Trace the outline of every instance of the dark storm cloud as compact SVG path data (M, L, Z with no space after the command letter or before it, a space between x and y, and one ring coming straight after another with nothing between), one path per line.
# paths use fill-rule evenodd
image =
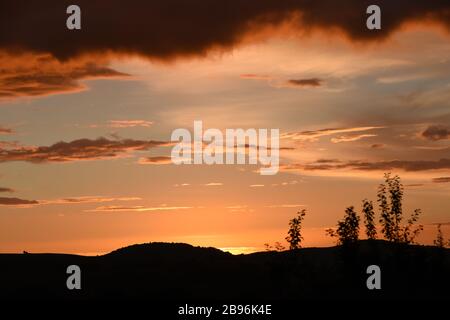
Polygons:
M59 142L50 146L28 147L24 147L13 149L0 149L0 162L17 161L24 161L36 163L51 162L63 162L87 160L98 160L102 159L115 158L133 151L141 151L160 146L165 146L169 143L161 141L124 139L122 140L109 140L103 137L94 140L90 139L81 139L68 142Z
M370 31L366 28L366 8L374 1L358 0L339 1L331 0L314 1L306 0L197 0L129 1L125 2L117 0L104 1L92 0L80 0L75 3L81 7L82 21L82 29L78 31L71 31L66 28L66 8L74 1L32 1L6 0L1 3L0 22L0 48L15 50L23 49L32 51L50 53L58 58L65 59L86 53L101 52L136 53L144 56L166 60L180 56L204 55L211 48L231 49L252 33L289 22L294 32L316 30L330 31L339 30L352 40L372 40L384 38L407 22L418 21L436 22L450 30L450 2L446 0L425 1L421 0L380 0L375 2L382 9L382 30Z
M422 132L422 136L427 139L433 141L443 140L450 139L450 128L449 126L439 125L431 125L433 126L429 126L426 130Z

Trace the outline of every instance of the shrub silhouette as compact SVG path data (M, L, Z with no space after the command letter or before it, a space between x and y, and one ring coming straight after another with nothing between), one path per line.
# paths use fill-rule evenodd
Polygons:
M368 239L372 240L376 239L377 235L377 233L375 223L375 215L372 201L365 199L364 198L363 203L363 207L362 211L364 218L364 222L366 230L366 235Z
M356 213L353 206L349 206L351 207L346 208L345 213L344 220L338 221L337 230L329 229L326 230L327 234L332 237L337 237L337 244L348 245L354 243L358 241L359 233L359 223L360 219Z
M286 248L279 242L275 242L275 244L273 246L268 243L265 243L264 245L265 251L276 251L280 252L285 250Z
M437 227L437 235L435 240L433 241L434 245L442 248L445 247L445 243L443 235L441 228L441 224L438 224Z
M299 212L297 212L297 217L294 218L290 220L289 225L288 236L284 239L288 242L290 246L290 250L297 249L301 247L301 243L303 239L303 238L301 234L302 220L303 221L306 214L306 210L304 209Z

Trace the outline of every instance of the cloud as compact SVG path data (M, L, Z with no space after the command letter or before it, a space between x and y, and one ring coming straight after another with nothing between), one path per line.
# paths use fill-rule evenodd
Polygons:
M450 128L449 126L439 125L431 125L422 132L422 137L423 137L429 140L434 141L450 139Z
M272 208L294 208L303 207L306 205L300 204L279 204L277 205L273 205L267 206L265 207Z
M437 177L439 178L434 178L433 177L432 182L437 183L450 183L450 177Z
M43 96L52 94L77 92L87 89L82 81L88 79L126 79L128 75L109 68L112 59L130 56L139 56L154 61L171 62L180 58L205 57L211 52L230 51L243 44L263 40L275 35L286 34L304 37L316 31L330 35L345 36L352 41L363 43L385 39L408 23L420 21L427 24L438 24L450 31L449 2L445 1L397 0L380 0L376 2L383 10L383 29L367 31L365 10L371 1L350 0L342 3L332 0L315 1L297 0L278 1L274 0L245 1L237 0L191 0L146 1L126 6L119 0L108 1L108 11L96 1L81 0L77 2L82 11L82 30L68 30L65 25L67 2L45 0L37 2L29 1L3 0L0 16L4 28L15 32L0 33L0 99ZM320 86L319 79L289 79L291 86ZM243 74L244 78L268 78L264 75ZM116 21L126 22L126 27Z
M450 169L450 159L441 159L436 161L420 160L399 160L385 161L371 162L358 160L335 163L316 163L284 165L280 167L285 170L297 170L314 171L337 170L343 170L347 169L351 170L370 171L385 171L397 169L413 172L422 171L433 170Z
M307 79L291 79L286 82L286 85L294 87L302 87L300 88L307 87L320 87L322 84L323 80L316 78L311 78Z
M228 206L225 208L230 209L243 209L248 208L248 205L236 205L234 206Z
M10 188L0 187L0 192L7 192L11 193L16 191Z
M262 80L271 80L272 78L272 77L268 75L258 74L241 74L240 77L244 79Z
M50 146L28 147L22 147L14 149L0 149L0 162L17 161L25 161L34 163L55 162L66 162L88 160L95 160L116 158L124 154L134 151L143 151L151 148L168 145L168 142L149 140L135 140L131 139L111 140L101 137L95 140L89 139L80 139L69 142L59 142Z
M1 125L0 128L0 134L11 134L13 133L12 129L2 127Z
M91 210L85 210L85 212L138 212L161 211L182 210L194 208L193 207L187 206L161 206L155 207L135 206L101 206Z
M364 127L342 128L328 128L324 129L307 131L292 132L281 134L281 138L296 140L307 141L315 141L319 138L324 136L328 136L341 133L349 133L367 131L376 129L385 128L378 126L367 126L369 127Z
M139 164L147 164L154 165L167 164L171 164L172 162L172 161L170 156L155 156L153 157L140 158L139 160Z
M38 201L34 200L26 200L17 198L1 197L0 198L0 205L15 206L22 206L33 205L38 204Z
M43 96L58 93L71 93L85 90L86 86L79 81L88 79L123 78L129 77L128 75L114 70L107 66L108 60L104 58L97 58L82 57L64 62L59 61L51 55L47 53L37 54L32 53L14 54L5 53L0 51L0 67L2 71L0 74L0 99L4 99L31 96Z
M213 49L229 50L258 34L270 34L270 30L289 30L297 34L303 34L318 30L328 33L341 33L356 41L373 41L385 38L408 22L421 21L429 23L438 23L449 30L450 26L449 7L448 1L398 0L380 0L376 3L382 8L383 26L382 30L368 31L366 27L366 9L370 1L351 0L343 2L331 0L316 1L294 0L279 1L275 0L244 1L240 0L191 0L145 1L124 6L122 1L112 0L108 2L107 13L104 6L95 1L80 0L76 2L82 9L82 29L78 31L70 31L65 26L65 11L69 3L65 1L18 2L14 0L4 0L0 13L0 21L4 22L8 29L16 32L2 33L0 37L0 48L49 53L60 59L67 59L87 54L100 53L138 54L151 58L165 60L188 56L203 56ZM126 27L116 21L128 22Z
M370 147L373 149L381 149L385 147L385 144L379 143L375 143L377 144L372 144Z
M75 204L94 203L98 203L118 201L133 201L142 200L141 198L137 197L114 197L94 196L83 196L81 197L77 197L65 198L53 200L40 200L38 201L40 205L59 204Z
M205 186L222 186L223 184L224 183L213 182L205 184Z
M181 187L190 186L190 184L188 183L183 183L181 184L174 184L174 187Z
M19 143L16 141L0 141L0 149L5 148L15 148L19 146Z
M139 127L150 127L153 123L154 122L143 120L113 120L109 121L109 126L115 128L120 128Z
M0 198L0 204L6 205L17 206L23 208L28 208L39 205L70 205L75 204L98 203L118 201L132 201L143 200L138 197L116 197L94 196L83 196L81 197L72 197L59 199L45 200L25 200L14 198ZM2 189L7 189L9 188L0 188L0 193ZM15 190L8 189L12 191L8 192L12 192Z
M263 187L266 185L262 184L253 184L248 187L256 188L259 187Z
M370 137L374 137L378 135L370 134L361 134L359 135L345 135L334 138L331 139L331 142L336 143L347 142L351 142L359 140L365 138Z

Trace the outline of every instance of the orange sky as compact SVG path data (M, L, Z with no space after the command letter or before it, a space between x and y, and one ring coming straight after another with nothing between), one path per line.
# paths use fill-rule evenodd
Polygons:
M157 47L136 41L113 44L107 54L102 41L93 46L84 32L78 39L81 53L65 52L67 46L51 43L41 48L23 34L14 39L0 39L0 180L0 252L65 252L87 254L103 253L128 244L154 241L185 242L197 245L218 247L235 253L262 250L264 243L284 242L288 222L299 209L307 208L304 230L304 246L325 246L334 243L323 231L335 225L347 206L354 205L359 212L362 198L376 199L376 189L386 170L401 175L405 188L405 215L420 207L425 230L418 241L430 244L435 237L436 223L442 223L444 233L449 237L450 187L450 45L448 32L441 20L411 24L408 17L393 19L391 29L373 40L339 20L337 30L320 20L311 22L312 30L304 27L309 8L302 8L304 14L300 25L290 19L252 29L245 30L208 42L209 34L199 35L196 43L199 47L192 47L180 36L179 48L164 47L164 41L154 35ZM202 120L206 128L278 128L281 134L281 171L273 176L261 176L256 165L175 165L163 160L171 154L170 135L177 127L192 130L193 120ZM10 47L15 40L25 48L11 55ZM236 30L224 22L212 31Z

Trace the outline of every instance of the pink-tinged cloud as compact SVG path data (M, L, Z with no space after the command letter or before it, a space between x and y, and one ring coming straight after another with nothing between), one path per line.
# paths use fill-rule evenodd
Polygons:
M149 140L135 140L131 139L111 140L102 137L97 139L80 139L69 142L59 142L50 146L30 147L23 147L15 149L0 149L0 162L17 161L25 161L34 163L57 162L65 162L89 160L93 160L110 159L119 157L134 151L142 151L161 146L167 146L168 142Z
M72 93L85 90L86 86L80 80L97 79L125 79L129 75L113 70L107 66L107 60L104 58L85 57L64 62L59 61L49 54L36 54L32 53L12 54L0 51L0 67L2 71L0 74L0 99L7 99L31 96L43 96L60 93Z

